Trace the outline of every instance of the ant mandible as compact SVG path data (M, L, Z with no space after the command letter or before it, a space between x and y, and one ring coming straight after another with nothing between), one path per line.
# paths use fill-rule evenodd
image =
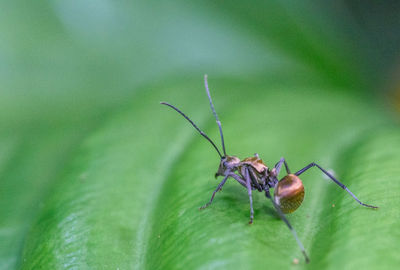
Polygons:
M286 224L292 233L308 264L309 259L302 243L299 239L295 230L285 216L285 214L294 212L301 204L304 198L304 187L302 182L298 176L313 167L317 167L334 182L351 195L360 205L371 208L378 208L378 207L362 203L346 186L339 181L331 174L317 164L313 162L303 168L292 174L284 157L271 169L267 167L256 153L253 157L249 157L242 160L235 156L227 155L225 147L221 123L215 110L210 93L207 80L207 75L205 75L204 80L206 92L209 100L211 109L218 125L222 144L223 156L213 141L202 131L196 126L192 120L176 107L166 102L161 102L161 104L168 106L175 110L191 123L194 128L206 139L210 142L217 152L221 159L218 170L214 177L223 176L223 180L219 184L213 193L209 202L199 209L203 209L209 206L212 202L216 194L223 186L230 177L234 179L247 189L250 203L250 219L249 224L253 224L254 214L252 196L252 190L256 190L260 192L265 192L265 196L270 199L279 216ZM287 175L280 180L277 178L280 172L282 165L284 165L287 173ZM274 196L272 197L270 192L270 188L274 188Z

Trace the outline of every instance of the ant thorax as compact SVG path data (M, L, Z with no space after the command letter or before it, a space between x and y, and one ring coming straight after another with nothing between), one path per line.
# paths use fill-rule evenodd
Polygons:
M255 156L246 158L242 160L239 166L238 171L241 176L245 178L246 170L247 170L252 181L252 188L256 189L260 191L264 190L266 188L274 188L278 181L275 167L271 170L267 167L263 161L259 157L257 153Z
M214 177L225 176L237 172L237 175L244 179L246 174L247 169L249 176L252 180L251 187L260 191L264 190L265 187L272 188L276 185L278 181L276 177L277 176L275 167L271 170L267 167L257 154L253 157L249 157L242 160L235 156L227 156L222 158L217 172Z
M254 168L259 175L264 175L267 171L268 173L268 168L260 158L259 158L257 154L256 156L247 158L241 161L241 167L244 165L248 165Z

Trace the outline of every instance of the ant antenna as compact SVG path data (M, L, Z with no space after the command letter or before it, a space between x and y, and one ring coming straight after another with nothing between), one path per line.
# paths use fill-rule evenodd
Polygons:
M176 111L180 114L187 120L191 123L194 128L205 138L211 143L218 153L222 160L223 157L217 147L211 139L202 131L196 126L192 120L181 111L179 109L172 105L168 103L164 102L161 102L159 103L170 107Z
M214 106L212 102L211 96L209 90L207 79L207 75L205 73L204 78L205 86L208 97L212 111L216 120L217 124L219 128L222 143L223 153L224 151L224 156L226 156L226 152L224 142L223 134L222 130L221 123L215 110Z

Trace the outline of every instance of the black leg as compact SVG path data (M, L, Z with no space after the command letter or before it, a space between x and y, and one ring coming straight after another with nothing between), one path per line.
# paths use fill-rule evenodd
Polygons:
M263 190L259 183L257 179L259 178L256 173L254 168L250 167L246 169L249 171L251 182L257 189L257 190L261 192Z
M278 205L276 204L274 200L271 196L268 187L267 189L266 187L265 192L266 197L270 199L273 205L281 219L284 221L292 233L297 242L297 243L301 250L305 258L307 264L308 262L309 264L309 259L302 243L298 237L296 232L280 209Z
M287 174L290 174L291 173L287 163L285 159L285 158L282 157L279 162L275 165L276 173L278 176L281 169L282 163L286 166L285 167Z
M201 207L199 208L202 209L203 209L209 206L212 202L215 196L216 192L218 192L220 190L227 180L229 176L229 171L228 174L226 174L224 178L219 184L216 189L213 193L211 198L209 202Z
M374 208L379 208L376 206L374 206L362 203L346 186L339 181L333 176L328 172L317 164L313 162L314 163L311 163L302 169L295 173L296 176L298 176L314 166L318 168L333 181L343 189L349 193L359 204L367 207Z
M254 216L253 203L252 198L252 194L251 181L248 168L246 168L245 172L246 188L247 186L248 193L250 204L250 219L249 224L252 224L253 222Z
M232 172L228 174L230 175L229 176L233 178L237 181L243 186L247 188L247 186L245 180L244 180L238 175Z

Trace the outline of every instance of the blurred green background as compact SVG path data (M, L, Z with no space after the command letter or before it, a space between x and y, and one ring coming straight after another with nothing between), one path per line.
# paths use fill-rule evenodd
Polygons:
M399 95L400 2L396 1L340 1L330 2L300 1L120 1L100 0L56 1L1 1L0 6L0 269L258 269L262 268L369 269L394 269L400 265L400 256L396 253L400 215L396 208L400 200L399 167L400 158ZM217 196L213 206L201 213L196 209L208 200L217 183L212 177L218 165L218 158L210 147L179 115L159 105L159 101L167 101L181 108L213 138L218 141L218 133L205 96L202 78L207 73L217 110L223 123L228 153L244 158L256 152L271 166L284 155L295 170L315 160L336 172L339 178L362 200L382 207L377 211L362 209L335 186L324 180L318 172L305 174L306 201L300 210L289 217L310 255L311 263L306 266L287 228L275 215L260 193L255 195L255 224L248 226L248 199L245 191L232 182ZM299 266L291 263L296 257L300 260Z

